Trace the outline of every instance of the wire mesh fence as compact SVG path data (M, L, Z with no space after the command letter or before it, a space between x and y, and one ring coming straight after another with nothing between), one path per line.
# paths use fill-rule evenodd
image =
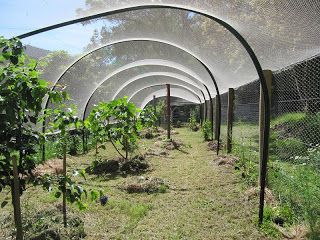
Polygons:
M268 186L277 197L282 209L288 207L288 212L285 221L291 223L302 218L311 230L311 234L318 234L320 219L320 177L320 59L320 55L280 70L273 73L271 103L271 125L268 180ZM239 164L243 177L249 185L256 186L258 181L259 151L259 107L260 85L258 80L235 89L234 114L232 141L233 147L232 152L239 157ZM221 95L222 125L221 140L225 144L227 135L226 118L227 93Z

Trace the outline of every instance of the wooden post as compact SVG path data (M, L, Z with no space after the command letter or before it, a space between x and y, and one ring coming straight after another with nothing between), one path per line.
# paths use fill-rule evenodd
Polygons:
M264 110L265 110L263 94L261 87L260 88L260 92L259 111L259 145L260 163L260 167L261 165L263 148L264 144L263 139L264 138L263 134L263 130L265 125L264 120ZM268 89L270 102L270 107L271 105L272 87L272 81L273 75L271 70L263 70L264 76L265 76L266 84Z
M154 115L156 115L156 97L157 96L153 95L153 105Z
M170 104L171 106L170 99L171 101L170 96L170 84L166 84L167 90L167 102L166 100L167 104L167 139L171 139L170 130L171 132L171 120L170 122L171 114L171 109Z
M83 154L87 153L86 152L86 148L85 137L85 129L83 126L82 133L82 140L83 150Z
M219 126L220 122L220 118L219 113L220 110L219 107L220 109L218 97L217 95L215 98L215 140L218 140Z
M204 123L207 119L207 114L208 116L207 109L207 100L204 100Z
M160 116L157 116L156 105L156 97L157 96L153 95L153 110L154 114L157 118L158 122L157 120L159 126L160 128ZM157 123L155 123L155 127L156 125Z
M203 121L203 107L202 103L200 103L199 108L199 118L200 124L202 127Z
M233 119L233 115L234 97L234 90L233 88L229 88L228 95L228 107L227 124L227 142L226 147L227 153L230 153L232 149L232 133Z
M214 128L214 124L213 109L213 101L211 97L210 98L210 109L209 113L210 119L209 117L211 124L211 140L213 140Z
M64 227L67 227L67 215L66 198L66 155L67 147L65 142L63 145L63 170L64 184L62 194L63 192L63 203L62 207L63 215L63 221Z
M16 229L16 240L23 240L23 236L22 219L21 214L20 195L20 188L18 172L17 163L17 159L14 155L11 159L12 160L13 168L13 191L12 195L13 199L12 200L14 208L14 217Z

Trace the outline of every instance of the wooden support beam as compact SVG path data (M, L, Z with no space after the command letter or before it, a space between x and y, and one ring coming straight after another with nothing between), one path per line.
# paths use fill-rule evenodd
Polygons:
M213 101L211 97L210 98L210 106L209 110L210 108L209 115L209 119L211 123L211 140L213 140L214 136L213 137L214 133L214 123L213 110L214 106L213 108Z
M204 103L204 122L207 121L208 109L207 100L205 100Z
M259 113L259 127L260 131L259 138L259 146L260 164L259 171L260 189L259 212L259 224L262 224L263 220L264 205L265 199L265 188L267 185L267 172L268 152L265 161L263 158L263 152L265 147L269 145L269 139L266 139L267 142L264 142L264 129L266 125L265 120L265 105L263 92L261 86L260 88L260 92ZM270 101L269 105L271 109L272 84L272 80L273 76L272 71L268 70L263 70L264 77L266 82L265 83L267 87L269 96L269 101Z
M17 164L17 160L16 156L14 156L10 159L12 160L13 168L13 190L12 195L13 199L12 200L14 208L14 217L16 229L16 240L23 240L23 236L22 219L21 214L20 195L20 190L19 177Z
M264 102L263 93L260 86L260 92L259 111L259 148L260 160L260 164L261 166L263 147L264 145L263 138L264 140L263 131L265 125L264 120L264 108L265 110ZM268 89L270 102L270 106L271 106L272 88L272 81L273 75L271 70L263 70L266 82L267 87Z
M202 103L200 103L199 106L199 119L200 123L199 121L200 125L201 126L202 126L202 122L203 122L202 118L203 114Z
M156 115L156 97L157 96L153 95L153 107L154 115Z
M232 134L233 120L233 116L234 98L234 90L233 88L229 88L228 95L228 103L227 128L227 142L226 147L227 153L230 153L232 149Z
M219 131L220 123L220 115L219 117L220 106L219 101L217 95L215 98L215 140L218 140Z
M171 131L170 133L171 129L171 104L170 99L171 101L170 90L170 84L166 84L167 90L167 100L166 98L167 106L167 139L171 139Z

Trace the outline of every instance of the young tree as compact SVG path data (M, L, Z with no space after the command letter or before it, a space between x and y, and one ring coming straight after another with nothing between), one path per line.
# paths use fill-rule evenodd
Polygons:
M98 152L98 143L102 143L106 138L106 127L105 129L106 115L107 107L105 103L99 103L99 105L95 106L91 111L88 117L85 121L84 124L87 129L92 133L95 146L95 153L97 156Z
M157 117L154 111L153 107L149 106L148 106L142 110L139 116L139 120L141 121L141 125L146 128L153 128L157 129L156 123L157 121Z
M132 103L127 101L127 97L125 97L120 99L114 100L110 102L106 105L107 111L105 111L105 116L107 124L106 127L108 138L111 142L119 154L126 160L128 159L129 152L133 152L133 150L137 148L136 143L138 135L138 132L141 128L141 126L137 120L137 116L140 110ZM121 153L116 145L120 145L125 152L125 156Z
M35 127L39 119L42 109L43 98L48 95L53 102L61 101L67 95L60 92L51 90L46 81L39 78L38 72L36 69L37 63L25 55L22 43L17 39L7 40L0 36L0 49L2 49L0 57L0 192L7 186L11 188L12 200L14 207L14 217L17 230L17 239L23 239L21 222L20 201L20 196L26 188L27 181L33 181L34 177L32 171L35 167L34 159L41 136ZM2 206L6 205L7 201L3 201Z
M60 190L62 191L63 205L62 204L63 210L63 217L64 227L67 227L67 208L66 210L67 192L69 199L71 196L71 192L67 190L67 181L69 184L72 182L68 181L66 166L66 162L67 146L68 142L69 132L72 128L77 129L81 126L81 123L76 115L75 116L76 112L74 107L70 108L65 106L66 105L62 105L58 108L53 110L53 114L54 118L53 122L51 123L53 131L59 131L59 135L60 139L59 139L62 145L63 157L63 172L59 182ZM82 193L80 192L80 198Z

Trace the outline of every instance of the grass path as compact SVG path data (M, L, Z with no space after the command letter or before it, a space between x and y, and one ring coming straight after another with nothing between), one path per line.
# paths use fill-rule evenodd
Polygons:
M189 147L185 147L180 151L176 150L170 151L169 157L147 157L153 170L142 175L163 178L169 182L170 188L166 193L148 194L129 194L119 189L125 181L130 181L131 175L126 178L122 176L99 176L89 175L87 182L89 187L101 188L109 195L110 199L107 205L103 207L95 203L89 203L89 207L85 212L80 212L73 206L67 206L73 211L81 215L85 223L86 239L90 240L111 239L200 239L266 239L259 231L255 224L257 213L257 200L247 201L243 195L244 186L232 167L219 166L214 163L215 154L207 150L206 143L202 142L201 134L192 132L187 129L181 128L173 138L179 139ZM54 199L53 194L44 193L41 189L30 189L22 198L23 206L27 204L32 207L34 211L39 211L62 201ZM92 151L86 156L72 157L68 158L69 170L87 167L94 158ZM116 152L108 145L106 150L101 150L100 155L103 159L116 156ZM154 140L141 140L140 149L154 148Z
M163 194L150 195L146 194L128 194L121 192L115 188L111 187L109 192L111 199L115 198L110 209L103 212L98 224L94 226L87 226L88 239L96 239L90 236L90 232L98 237L121 239L265 239L258 231L254 222L257 207L255 203L246 201L243 195L243 186L232 167L218 166L213 162L215 155L207 150L206 144L202 141L200 133L193 133L185 129L179 129L179 134L173 137L182 140L190 148L184 148L184 152L173 150L167 158L154 157L150 159L153 170L145 175L165 178L170 184L172 189ZM110 187L115 186L124 179L118 178L107 182ZM135 212L136 206L140 207L147 210L140 215ZM96 212L87 212L87 219L93 219ZM144 140L143 147L150 147L150 140ZM129 206L119 207L117 201ZM107 232L103 233L104 228Z

